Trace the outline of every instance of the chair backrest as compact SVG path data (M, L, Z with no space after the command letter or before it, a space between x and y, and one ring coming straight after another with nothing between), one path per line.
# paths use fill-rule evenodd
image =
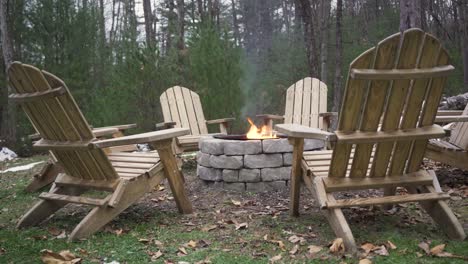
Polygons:
M451 130L451 135L449 141L451 143L463 149L468 150L468 122L456 122L453 126ZM462 115L468 115L468 105L467 105L464 110Z
M319 117L319 113L327 111L327 87L325 83L315 78L307 77L298 81L287 89L285 109L285 118L284 123L292 123L322 129L323 127L322 117Z
M351 63L337 128L337 142L334 149L329 173L329 177L380 177L397 175L417 171L420 167L429 138L441 137L445 134L441 127L433 124L447 76L454 69L449 63L448 54L436 38L418 29L412 29L390 36L362 54Z
M110 161L101 149L90 149L86 146L95 139L91 130L64 82L57 77L47 72L38 69L32 66L18 62L13 62L8 69L9 82L16 92L9 97L20 103L33 125L40 134L42 139L35 144L44 146L49 149L61 164L68 175L76 178L99 181L104 180L116 180L118 176Z
M199 95L192 91L184 87L179 86L175 86L167 89L160 97L160 101L162 109L164 121L167 122L176 122L175 127L189 128L192 135L208 134L208 131Z

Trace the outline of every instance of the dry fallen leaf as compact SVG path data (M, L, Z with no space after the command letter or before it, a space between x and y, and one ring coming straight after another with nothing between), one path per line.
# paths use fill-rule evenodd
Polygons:
M419 249L420 247L428 256L430 253L430 249L429 244L425 242L422 242L418 244Z
M308 247L308 252L311 254L316 254L322 250L324 248L320 246L311 245L309 246Z
M140 238L139 237L138 242L144 243L145 244L150 242L150 239L144 238Z
M180 253L184 254L182 255L187 255L188 254L185 248L183 247L179 247L178 249Z
M206 232L208 232L217 228L219 226L215 225L206 225L208 226L204 226L201 230L201 231Z
M392 249L393 250L397 249L397 246L390 241L387 241L388 248Z
M63 231L55 227L49 227L47 230L49 233L50 234L54 236L57 236L61 234L62 232Z
M151 257L151 261L152 261L154 262L162 256L163 256L163 254L159 249L158 251L154 253Z
M275 256L269 259L270 263L273 263L278 261L282 259L282 255L281 254L276 256Z
M430 250L430 254L433 255L437 255L443 252L445 248L446 245L445 244L441 244L439 245L438 245L434 247Z
M384 245L382 245L382 246L374 248L373 251L376 254L383 256L387 256L389 255L388 251Z
M77 257L68 250L64 250L59 252L60 253L56 253L50 250L42 250L41 253L41 259L43 263L48 264L76 264L81 262L81 258Z
M196 248L197 246L197 242L193 240L190 240L186 245L191 248Z
M303 237L299 237L299 236L294 235L290 237L289 236L288 241L294 244L299 243L302 245L303 244L306 242L304 238Z
M359 262L359 264L372 264L372 261L368 259L361 259Z
M299 245L295 244L297 245L292 246L294 247L288 252L292 255L295 255L298 251L299 249Z
M241 202L233 199L231 199L232 204L237 206L241 206Z
M163 245L163 243L161 241L157 240L156 241L155 239L154 244L159 247Z
M365 243L361 245L361 249L363 249L366 254L370 253L373 249L374 247L375 249L375 245L371 243Z
M330 249L330 253L333 253L344 252L345 248L344 249L343 239L341 238L336 238L333 242L329 249Z
M244 229L248 228L248 223L244 222L245 223L235 224L235 230Z

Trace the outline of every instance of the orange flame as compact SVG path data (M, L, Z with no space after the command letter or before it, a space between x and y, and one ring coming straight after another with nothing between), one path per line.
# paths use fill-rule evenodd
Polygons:
M269 126L264 125L259 129L253 122L250 118L246 117L251 126L246 136L249 139L267 139L278 138L275 131L272 131Z

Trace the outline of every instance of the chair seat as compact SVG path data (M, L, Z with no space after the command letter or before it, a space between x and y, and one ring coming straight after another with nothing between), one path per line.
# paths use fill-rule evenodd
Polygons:
M129 179L137 177L142 175L148 172L152 176L161 166L160 159L157 152L138 152L134 153L122 152L116 152L114 153L109 153L108 157L118 174L122 178Z
M307 170L307 174L311 174L315 176L328 176L329 171L333 152L332 150L322 150L318 151L305 151L303 154L303 168ZM348 177L351 169L351 162L348 166L346 177L347 175ZM350 160L352 160L354 153L354 148L350 155ZM373 159L374 152L372 152L370 160L370 165ZM370 171L370 167L366 173L369 174Z
M440 149L452 151L463 151L465 150L447 141L443 140L436 139L432 139L428 142L431 144L428 144L428 148L430 148L434 150Z

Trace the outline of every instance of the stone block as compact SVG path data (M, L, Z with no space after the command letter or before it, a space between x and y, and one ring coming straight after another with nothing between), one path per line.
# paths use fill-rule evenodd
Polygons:
M222 172L222 177L224 182L239 182L239 170L235 170L225 169Z
M211 167L210 162L210 154L208 154L204 153L200 151L198 152L197 153L197 161L198 165L201 165L205 167Z
M277 167L281 167L283 164L283 159L282 154L276 153L278 154L269 154L249 155L245 155L244 158L244 167L247 168L264 168Z
M261 175L262 181L269 182L271 181L288 180L290 179L291 167L281 167L277 168L267 168L261 169Z
M223 146L223 140L207 137L205 138L201 138L199 142L199 148L201 152L208 154L216 155L220 155L224 153Z
M289 144L288 140L284 138L280 138L282 139L269 139L263 140L262 144L263 152L266 153L275 153L292 152L293 150L293 146Z
M225 140L224 143L224 155L239 155L254 154L258 154L262 152L262 144L260 140L250 140L246 141L232 140Z
M228 169L238 169L242 168L243 164L243 156L236 156L216 155L211 155L210 159L210 163L211 167L215 168Z
M261 179L260 169L241 169L239 172L239 182L259 182Z
M283 153L283 165L287 166L291 166L292 164L292 153Z
M253 192L262 192L266 191L265 183L263 182L258 182L254 183L246 183L246 191Z
M223 189L224 183L221 181L208 181L202 180L202 181L205 185L206 187L214 189Z
M218 169L205 167L200 165L197 165L197 176L201 179L207 181L222 181L222 170Z
M245 183L232 183L224 182L223 188L226 190L228 190L240 192L244 192L245 190Z
M304 151L316 150L323 149L325 146L325 142L321 140L311 139L304 139Z

